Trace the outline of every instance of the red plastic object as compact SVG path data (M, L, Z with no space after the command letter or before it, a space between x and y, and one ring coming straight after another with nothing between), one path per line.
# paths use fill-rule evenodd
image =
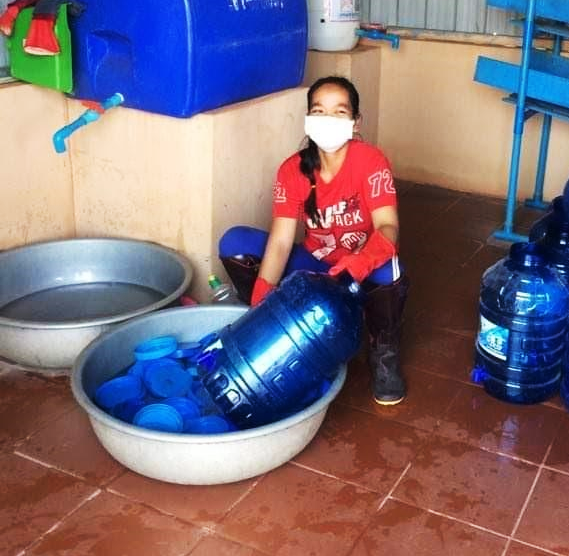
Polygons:
M102 114L106 111L105 110L101 104L100 102L88 100L83 100L85 101L81 101L81 104L87 108L97 112L97 113Z
M198 305L198 302L188 295L184 295L180 297L180 302L182 306L193 306Z
M55 34L55 17L33 17L31 23L27 36L24 42L24 51L29 54L49 56L55 55L60 53L60 48L59 43Z

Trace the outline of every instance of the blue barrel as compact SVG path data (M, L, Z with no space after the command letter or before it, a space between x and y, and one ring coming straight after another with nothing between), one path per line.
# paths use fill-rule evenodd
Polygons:
M354 355L359 348L363 321L362 294L357 283L345 274L338 280L326 275L304 271L297 271L288 276L262 303L249 311L234 323L222 329L199 360L203 383L218 407L238 428L248 428L273 422L304 407L321 395L323 381L334 379L341 364Z
M516 243L511 246L509 255L487 269L482 278L480 297L480 326L475 349L475 367L472 374L472 379L483 384L485 389L490 395L509 402L529 404L545 400L558 391L563 363L569 304L569 292L554 270L548 267L541 247L534 243Z
M534 241L542 246L546 262L557 271L565 285L569 286L569 218L568 209L569 199L564 198L568 195L569 182L566 186L564 195L556 197L551 204L546 214L532 226L530 233L530 240Z
M306 0L154 0L81 0L86 9L77 17L70 18L73 55L74 97L101 101L118 92L125 97L124 106L178 117L187 117L203 111L300 85L303 78L307 46L307 9Z

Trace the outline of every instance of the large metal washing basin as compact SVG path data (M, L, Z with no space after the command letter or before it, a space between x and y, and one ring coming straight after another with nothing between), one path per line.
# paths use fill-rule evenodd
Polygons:
M162 310L122 324L98 338L79 355L74 366L71 379L73 393L77 401L87 413L95 433L106 450L117 460L130 469L145 476L172 483L202 485L234 482L261 474L283 464L301 451L314 437L321 425L329 406L343 386L346 376L346 366L342 365L338 375L324 396L303 410L289 417L267 425L242 431L205 435L172 433L148 430L120 421L101 410L92 401L96 388L134 362L133 351L137 344L152 337L174 335L180 341L195 341L237 319L247 310L242 306L212 305Z
M93 339L116 323L166 307L176 301L189 286L192 276L191 265L185 257L175 251L153 243L128 239L95 238L67 240L39 243L0 252L0 356L24 365L45 368L60 368L71 367L76 357Z

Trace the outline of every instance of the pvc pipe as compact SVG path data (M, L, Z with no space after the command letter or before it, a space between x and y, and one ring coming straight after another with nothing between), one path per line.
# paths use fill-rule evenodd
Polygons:
M116 93L106 99L101 103L102 113L98 112L97 110L91 109L86 110L83 114L74 121L54 133L53 138L53 144L56 152L60 154L65 152L66 150L65 140L78 129L92 122L97 121L106 110L118 106L124 102L124 96L120 93Z

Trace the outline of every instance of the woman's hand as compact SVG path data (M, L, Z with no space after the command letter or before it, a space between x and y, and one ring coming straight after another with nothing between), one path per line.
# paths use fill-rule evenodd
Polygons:
M276 217L273 221L262 262L260 267L259 274L254 286L252 294L251 305L254 306L261 302L279 282L283 273L295 240L297 224L297 220L292 218Z
M257 276L252 293L251 300L251 306L254 307L261 303L269 293L275 289L275 285L271 284L262 278Z
M372 211L372 218L375 230L365 244L358 252L344 256L329 270L329 274L334 276L345 270L356 280L361 284L371 273L397 254L397 249L396 245L399 227L397 210L395 206L385 206Z
M334 276L345 270L359 283L363 282L375 269L380 267L397 253L395 245L380 232L375 230L362 249L357 253L347 255L340 259L338 263L329 270L329 274Z

